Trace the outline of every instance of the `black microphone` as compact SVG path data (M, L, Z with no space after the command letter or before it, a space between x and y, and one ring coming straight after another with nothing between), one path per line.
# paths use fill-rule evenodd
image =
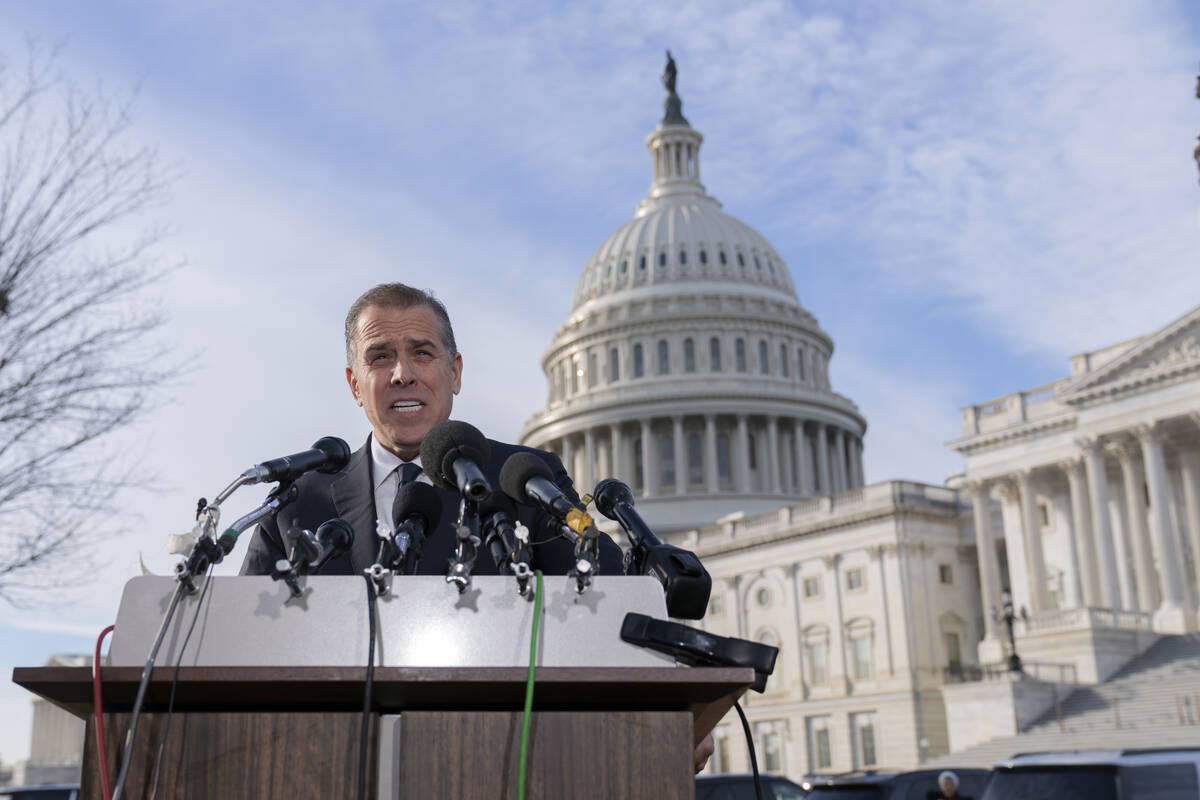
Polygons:
M480 505L481 531L484 543L488 548L494 563L501 572L512 565L511 556L517 552L518 546L515 530L517 515L515 504L502 492L491 492Z
M593 495L597 510L605 516L618 522L630 540L635 556L631 565L642 574L654 576L664 586L668 612L673 618L700 619L705 615L711 590L711 578L700 561L694 553L663 542L653 532L634 508L634 497L629 487L621 481L609 478L601 481L596 487Z
M515 502L531 506L541 506L546 512L564 522L570 513L579 509L553 481L553 473L547 464L538 456L529 452L517 452L510 456L503 465L500 474L500 481L503 492Z
M313 572L317 572L330 560L336 558L349 550L354 540L354 531L350 524L340 518L336 518L322 523L317 529L314 537L320 552L318 558L312 563L311 568Z
M244 483L257 483L267 481L289 482L312 469L324 473L335 473L344 468L350 458L351 452L345 441L336 437L322 437L308 450L263 462L245 471L242 475Z
M399 562L406 565L409 575L414 570L420 558L425 537L437 529L442 517L442 501L437 491L430 485L417 481L413 481L399 488L392 507L392 517L395 531L394 536ZM405 562L410 548L414 556L411 562Z
M279 559L271 575L274 580L284 580L294 597L300 597L303 593L298 581L299 576L318 572L328 561L341 555L351 548L354 538L354 532L350 524L338 518L321 523L315 534L305 529L288 536L292 543L292 557Z
M447 420L435 426L425 435L420 448L422 467L436 486L449 491L457 491L470 500L482 501L493 489L482 472L490 462L490 447L487 440L478 429L466 422Z

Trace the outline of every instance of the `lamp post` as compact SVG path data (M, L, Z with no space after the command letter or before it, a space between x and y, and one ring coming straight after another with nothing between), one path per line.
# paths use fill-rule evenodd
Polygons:
M1008 661L1009 671L1017 673L1023 673L1022 661L1016 651L1014 628L1014 623L1018 616L1014 607L1011 593L1008 589L1004 589L1001 594L1002 609L998 610L993 606L992 611L993 618L998 622L1003 621L1007 628L1010 650ZM1022 608L1021 618L1027 619L1027 613Z

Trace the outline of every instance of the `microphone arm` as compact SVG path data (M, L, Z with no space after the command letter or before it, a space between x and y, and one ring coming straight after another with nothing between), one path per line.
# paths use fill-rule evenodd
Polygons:
M711 590L711 578L694 553L663 542L650 528L634 508L632 490L625 484L612 478L601 481L595 488L594 497L597 509L607 517L618 522L630 541L628 573L652 575L663 585L666 596L668 613L675 618L700 619L705 615Z

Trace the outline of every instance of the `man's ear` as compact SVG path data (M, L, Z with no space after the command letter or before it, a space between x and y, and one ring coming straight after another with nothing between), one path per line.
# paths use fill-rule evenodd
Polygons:
M455 353L452 366L452 386L454 395L459 394L461 389L461 379L463 364L461 353Z
M358 406L362 407L363 403L360 395L358 383L352 368L348 366L345 369L346 379L352 393Z

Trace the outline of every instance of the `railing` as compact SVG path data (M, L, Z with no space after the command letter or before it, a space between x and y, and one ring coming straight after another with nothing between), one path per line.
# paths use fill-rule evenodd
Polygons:
M1070 379L1061 379L1048 384L983 403L963 408L963 436L969 436L999 430L1033 419L1041 419L1062 413L1065 409L1055 401L1055 393Z
M942 668L942 679L948 683L960 683L1011 680L1016 676L1006 663L975 665L953 664ZM1022 662L1024 676L1046 683L1073 684L1078 682L1076 666L1072 664L1037 662Z
M1061 609L1036 613L1020 623L1026 632L1045 632L1084 628L1113 628L1131 630L1150 630L1152 615L1146 612L1130 611L1101 608L1083 607L1085 608Z

